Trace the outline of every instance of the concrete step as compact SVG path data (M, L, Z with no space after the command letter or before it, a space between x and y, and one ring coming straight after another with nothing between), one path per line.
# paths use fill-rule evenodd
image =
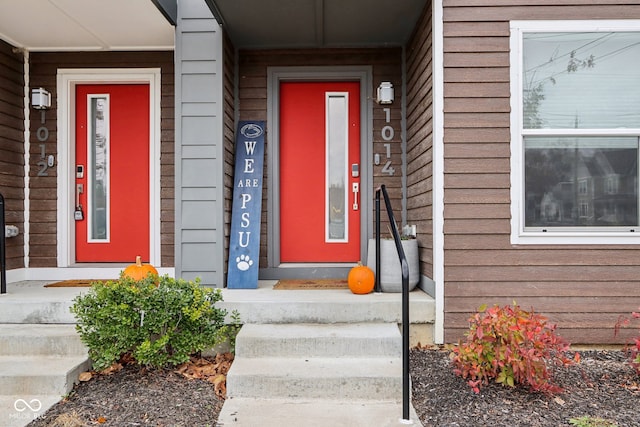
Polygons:
M90 368L90 362L86 356L61 357L51 356L0 356L0 395L19 395L28 397L32 395L55 395L62 396L70 392L80 373Z
M0 356L38 355L75 356L87 356L87 350L76 331L74 325L45 325L23 324L4 324L0 326Z
M337 325L333 324L248 324L243 326L236 339L236 354L246 358L269 357L310 357L314 356L331 357L362 357L381 356L400 357L402 353L400 332L396 324L358 323Z
M238 310L243 323L259 324L302 323L402 323L401 293L386 293L362 295L355 295L347 289L317 290L272 290L273 283L266 281L260 281L258 289L222 289L224 301L219 305L230 312ZM420 289L410 292L410 324L433 324L435 317L435 300Z
M62 399L60 395L0 395L0 418L2 427L24 427L44 413Z
M402 367L400 358L323 358L319 357L299 358L246 358L237 356L227 376L227 396L235 397L268 398L272 397L289 398L369 399L382 400L395 399L402 394Z
M44 288L45 282L37 281L33 282L21 282L7 285L7 294L0 295L0 323L54 324L75 324L75 317L69 310L73 303L73 299L82 293L88 292L89 288L74 287L64 288Z
M403 421L403 414L402 403L398 401L364 401L358 400L340 401L325 399L269 399L227 398L218 419L218 425L228 427L276 427L293 426L316 427L397 427L411 425L417 427L422 425L411 405L409 420Z

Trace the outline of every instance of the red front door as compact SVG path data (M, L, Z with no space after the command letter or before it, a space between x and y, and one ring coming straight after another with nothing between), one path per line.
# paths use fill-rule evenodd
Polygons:
M77 85L76 90L76 116L75 215L75 249L77 262L133 262L138 254L148 262L150 249L149 198L150 129L149 84L125 84L119 85Z
M360 257L360 82L281 82L280 90L280 261L284 263L357 262Z

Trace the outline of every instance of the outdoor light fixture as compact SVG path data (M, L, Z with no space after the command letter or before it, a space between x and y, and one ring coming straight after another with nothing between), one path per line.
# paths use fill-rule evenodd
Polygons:
M376 102L379 104L392 104L394 100L394 90L393 86L391 82L381 82L377 90L377 97Z
M51 95L48 91L43 88L36 88L32 90L31 103L33 108L41 110L44 109L48 109L51 105Z

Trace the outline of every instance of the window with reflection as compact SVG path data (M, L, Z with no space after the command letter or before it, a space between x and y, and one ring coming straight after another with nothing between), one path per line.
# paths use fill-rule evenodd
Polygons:
M621 230L638 227L638 167L640 124L640 32L623 31L559 32L525 30L520 33L520 130L520 151L522 168L521 207L523 211L524 230L555 231Z

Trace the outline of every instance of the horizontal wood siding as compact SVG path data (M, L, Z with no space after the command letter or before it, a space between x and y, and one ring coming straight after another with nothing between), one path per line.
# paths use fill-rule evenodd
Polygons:
M4 198L5 218L7 225L16 225L19 229L19 236L6 239L6 268L10 270L24 267L24 201L25 197L24 162L25 149L24 138L24 57L21 51L14 51L12 46L0 40L0 192Z
M46 155L52 154L57 157L57 108L56 78L58 68L161 68L161 160L161 204L159 213L161 220L161 264L165 267L174 266L174 220L175 216L174 199L174 78L173 52L90 52L44 53L35 52L30 54L30 87L43 87L52 93L52 108L46 110L45 116L46 126L49 130L49 137L45 144ZM57 232L56 215L57 205L56 194L57 166L48 169L48 176L37 176L38 169L36 164L39 159L41 147L36 137L36 131L41 125L39 120L31 120L31 140L30 191L31 201L30 224L30 267L57 267Z
M468 316L482 304L509 304L515 301L522 306L542 313L558 324L560 333L573 343L588 344L622 343L631 336L631 329L616 337L613 329L620 315L627 315L640 306L640 248L636 246L594 246L510 245L510 150L509 21L543 19L640 19L640 5L638 1L610 0L444 0L444 98L445 120L445 342L457 341L466 329Z
M385 184L389 193L397 220L400 222L402 205L402 170L400 163L402 148L400 127L401 121L401 50L396 48L384 48L380 49L333 49L311 50L275 50L239 51L239 120L267 120L267 67L302 66L334 66L343 65L372 66L373 72L372 93L382 81L390 81L395 87L395 101L390 107L391 124L395 131L394 138L390 141L384 141L381 136L382 128L388 124L382 106L373 105L373 153L380 153L383 158L386 152L385 143L391 143L392 159L396 159L394 166L396 170L395 175L391 177L381 172L382 165L374 168L374 187ZM264 176L263 203L261 234L260 265L267 266L267 189L267 177L269 172L265 166ZM270 144L267 124L266 144Z
M430 1L425 7L423 14L406 49L407 108L406 112L407 150L407 223L417 225L421 274L433 278L433 251L432 194L433 184L432 180L433 140L433 112L432 33L431 6Z
M225 34L223 46L224 50L224 56L223 60L224 68L224 106L223 111L224 117L223 121L224 125L224 237L224 270L226 273L229 254L232 202L233 189L235 131L235 50L229 37Z

